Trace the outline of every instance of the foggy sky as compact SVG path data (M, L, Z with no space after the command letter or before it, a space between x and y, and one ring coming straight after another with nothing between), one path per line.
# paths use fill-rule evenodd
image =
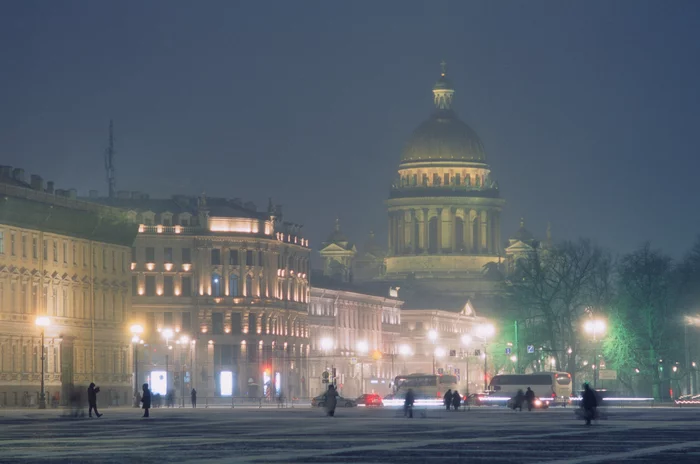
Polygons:
M361 244L370 228L385 242L387 225L385 203L406 139L433 109L431 89L444 59L456 91L454 108L482 139L493 174L507 202L502 227L504 241L517 227L522 215L531 231L542 238L549 220L556 240L587 236L616 252L626 252L646 240L676 256L689 248L700 228L697 136L699 99L700 3L689 1L454 1L250 1L45 1L0 2L0 161L55 181L58 188L77 188L83 196L91 188L107 192L103 162L109 118L115 119L117 190L140 190L158 196L184 193L243 198L265 208L268 196L285 207L285 219L301 224L316 250L339 214L344 232Z

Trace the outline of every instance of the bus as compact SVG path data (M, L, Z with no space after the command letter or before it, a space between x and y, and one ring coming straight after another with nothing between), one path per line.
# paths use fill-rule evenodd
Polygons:
M418 374L413 374L397 376L394 381L394 398L404 398L408 389L413 389L416 399L438 399L442 400L443 396L448 389L455 390L458 386L457 376L447 374L437 375L416 373Z
M488 391L489 395L509 398L515 396L519 390L525 391L529 387L534 391L535 395L543 401L551 402L553 404L567 404L572 394L572 384L571 375L566 372L539 372L541 373L523 374L504 374L494 376L491 380Z

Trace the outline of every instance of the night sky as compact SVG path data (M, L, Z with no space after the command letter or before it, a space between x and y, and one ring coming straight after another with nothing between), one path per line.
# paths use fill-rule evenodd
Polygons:
M444 59L456 91L454 106L461 118L478 132L506 203L502 239L514 232L522 215L531 231L542 238L549 220L556 240L586 236L617 253L628 251L647 240L677 257L689 248L700 231L698 157L700 42L700 2L692 1L407 1L144 1L4 1L0 5L0 161L55 181L58 188L97 189L107 194L103 160L110 117L115 120L117 190L139 190L158 197L181 193L239 197L265 208L268 196L285 207L285 219L302 224L315 249L330 232L337 214L349 238L361 243L371 228L386 242L385 202L405 142L414 128L432 112L432 88Z

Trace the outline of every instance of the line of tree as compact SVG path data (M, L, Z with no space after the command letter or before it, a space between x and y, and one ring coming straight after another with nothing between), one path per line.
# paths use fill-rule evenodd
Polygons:
M646 243L628 254L616 258L586 238L539 249L526 258L519 259L513 272L505 283L507 298L512 316L511 326L502 332L500 343L505 344L505 338L520 341L512 350L520 356L515 362L502 355L495 362L501 370L528 372L535 371L558 370L570 372L575 386L579 380L592 380L593 366L616 370L618 383L614 388L623 388L628 394L651 395L659 400L668 396L671 389L676 397L682 386L688 385L692 371L689 357L696 345L698 332L694 332L687 338L688 315L700 314L700 238L683 259L677 261ZM584 329L585 321L601 318L607 321L605 333L595 340ZM526 352L526 345L533 345L536 351L533 355ZM513 333L517 322L518 334Z

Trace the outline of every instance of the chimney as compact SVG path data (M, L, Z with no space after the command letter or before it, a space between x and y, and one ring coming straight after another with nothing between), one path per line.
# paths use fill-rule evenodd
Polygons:
M42 177L38 175L31 175L31 179L30 184L32 189L35 190L43 192L44 190L44 182Z
M25 174L24 169L18 168L17 168L13 170L12 176L16 181L24 183L25 181Z
M98 190L89 190L89 198L91 199L95 199L99 198L99 194Z
M48 181L47 184L46 189L46 193L50 194L54 194L54 182L52 181Z
M129 199L130 197L130 193L131 192L122 190L117 192L117 198L122 199Z
M66 191L67 194L67 197L73 199L77 199L77 189L72 188Z

